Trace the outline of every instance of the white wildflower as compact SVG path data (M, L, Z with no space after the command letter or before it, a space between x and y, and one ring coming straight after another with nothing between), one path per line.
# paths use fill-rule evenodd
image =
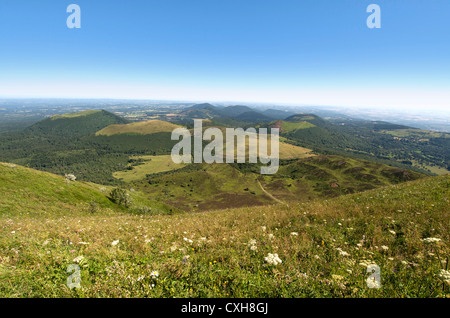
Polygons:
M273 265L277 265L282 263L282 260L277 256L279 255L275 253L275 254L268 253L268 256L263 259L268 263Z
M251 239L248 243L248 246L249 244L251 250L255 251L257 250L256 241L255 239Z
M349 256L350 254L346 252L339 248L336 248L336 249L339 253L339 255L344 256Z
M427 243L431 243L441 241L441 239L440 238L436 238L430 237L428 238L422 239L423 242Z
M380 247L384 250L388 250L389 249L388 246L383 245Z
M159 276L159 272L157 271L152 271L150 275L153 277L151 278L157 278Z
M143 275L139 277L138 276L137 281L143 280L145 277L145 275Z
M298 233L296 232L291 232L291 234L290 232L291 236L298 236Z
M392 230L389 230L390 233L394 235L396 235L396 232Z
M370 261L366 260L363 260L358 264L364 267L367 267L372 264Z
M73 262L78 263L79 263L85 258L83 256L79 256L75 258L74 257Z
M440 278L448 284L450 284L450 271L441 269L439 273L439 278Z
M112 246L116 246L119 242L119 240L116 240L111 243Z

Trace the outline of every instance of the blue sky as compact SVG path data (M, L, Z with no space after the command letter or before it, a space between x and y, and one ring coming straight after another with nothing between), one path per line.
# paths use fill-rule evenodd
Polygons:
M426 108L450 109L450 1L446 0L326 0L134 0L130 1L98 0L0 0L0 97L31 97L124 98L211 101L237 101L350 106ZM366 7L373 2L381 6L381 29L368 29ZM81 6L81 29L68 29L66 8L71 2Z

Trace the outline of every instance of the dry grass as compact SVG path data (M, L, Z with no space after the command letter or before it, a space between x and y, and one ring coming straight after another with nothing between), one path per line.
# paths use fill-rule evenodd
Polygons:
M172 123L159 120L151 120L147 121L136 122L127 124L116 124L108 126L97 132L96 135L103 135L110 136L116 134L132 133L143 134L151 134L161 132L171 132L175 129L181 127L181 126Z
M182 163L178 164L174 163L170 155L151 156L150 155L146 156L133 156L129 159L141 159L145 161L141 164L133 167L133 169L131 170L118 171L113 173L113 177L121 180L125 182L131 182L140 180L145 179L147 174L152 174L169 171L176 170L184 167L186 164Z

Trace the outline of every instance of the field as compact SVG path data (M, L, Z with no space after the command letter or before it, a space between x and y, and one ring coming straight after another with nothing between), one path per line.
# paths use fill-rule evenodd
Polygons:
M315 125L310 123L306 121L296 122L280 121L281 123L281 131L285 133L299 129L305 129L315 127Z
M419 129L398 129L394 130L385 130L381 132L392 135L396 137L406 138L410 137L411 138L419 138L423 139L434 138L450 138L450 134L430 131Z
M96 131L96 135L104 135L109 136L117 134L128 134L132 133L139 134L150 134L164 132L171 132L175 129L182 126L159 120L150 120L146 121L137 122L126 124L114 124L106 127L97 132Z
M187 165L183 163L178 164L174 163L170 155L162 155L158 156L133 156L129 159L136 160L143 160L137 165L128 165L132 169L128 170L118 171L113 173L114 177L128 183L131 182L140 180L145 179L146 175L175 170L182 168Z
M19 167L1 165L2 175L16 174L17 184L2 182L6 199L18 205L19 209L7 209L8 204L1 205L0 222L0 295L4 297L302 297L449 297L448 267L449 255L449 212L450 176L424 178L410 182L331 199L320 199L288 206L282 204L189 214L155 215L132 213L111 203L101 191L96 190L94 198L83 192L93 184L66 183L63 178ZM76 187L73 197L50 194L51 203L34 197L38 180L42 191L52 193L64 185ZM68 289L67 284L67 267L72 264L79 265L81 272L81 288ZM369 288L367 268L371 263L380 267L381 288ZM84 208L92 198L100 203L95 211ZM48 213L34 213L25 207L31 203L33 211L48 211ZM22 189L22 194L15 196L14 189ZM20 182L28 182L32 186L26 187Z
M411 160L412 164L412 166L418 167L427 171L429 171L434 174L437 175L444 175L450 173L450 171L443 167L438 166L430 164L420 163L416 160Z
M284 142L280 140L279 145L279 158L282 159L305 158L310 157L315 155L311 150L306 148L294 145ZM259 150L259 145L260 139L257 139L257 145L258 149L255 154L255 152L250 152L249 142L247 141L245 147L245 161L248 162L249 154L257 155L255 156L260 159ZM271 153L272 155L271 140L270 136L267 140L267 153L270 157ZM225 154L227 149L230 147L231 141L224 139L224 144L223 153ZM240 157L238 153L236 142L234 142L234 157L236 161Z

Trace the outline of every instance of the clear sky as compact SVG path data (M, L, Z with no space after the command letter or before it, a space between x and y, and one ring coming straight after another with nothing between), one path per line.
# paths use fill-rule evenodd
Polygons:
M187 0L131 0L127 1L105 0L0 0L0 97L52 97L164 99L174 100L268 102L318 105L369 106L450 109L450 0ZM373 2L381 6L381 29L368 29L366 7ZM71 2L81 6L81 29L68 29L66 8Z

